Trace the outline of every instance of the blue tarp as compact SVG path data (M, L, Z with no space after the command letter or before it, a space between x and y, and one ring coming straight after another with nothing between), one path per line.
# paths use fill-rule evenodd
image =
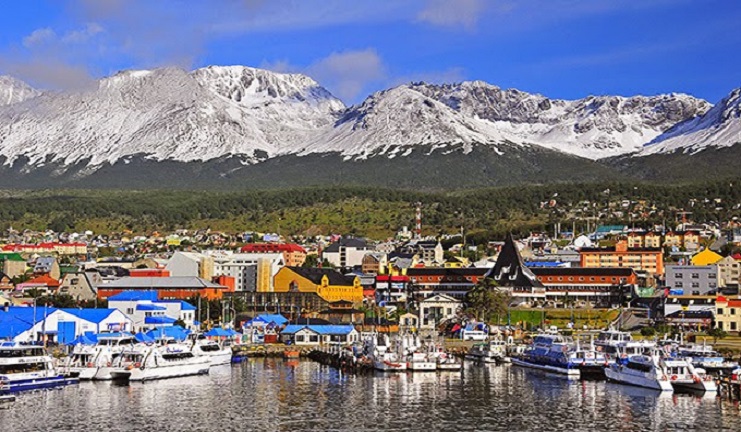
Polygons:
M190 331L183 328L179 326L169 326L167 327L163 327L152 330L146 333L146 335L155 339L172 338L179 341L185 340L190 333Z
M134 336L137 340L137 341L145 343L154 342L155 340L154 338L144 333L141 332L134 335Z
M89 333L84 333L67 344L72 346L80 344L85 345L95 345L97 342L97 338L95 334Z

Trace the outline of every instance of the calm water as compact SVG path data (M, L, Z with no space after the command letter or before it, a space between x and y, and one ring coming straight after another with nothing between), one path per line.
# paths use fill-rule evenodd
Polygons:
M211 375L138 384L86 383L58 390L21 394L9 410L0 410L0 424L3 431L53 430L58 431L231 431L242 430L275 431L309 430L363 431L386 430L459 431L468 430L515 431L668 431L701 429L706 431L741 430L741 416L738 406L711 396L667 395L601 382L571 382L508 366L467 365L463 373L449 373L349 376L309 361L291 363L275 359L261 360L211 370Z

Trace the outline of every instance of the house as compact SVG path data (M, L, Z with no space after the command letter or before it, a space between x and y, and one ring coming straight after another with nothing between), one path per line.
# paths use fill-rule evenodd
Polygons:
M25 260L17 253L0 253L0 271L10 277L11 279L17 277L21 276L25 274L27 265Z
M292 324L287 325L280 333L281 339L284 343L289 342L296 345L313 345L333 343L346 344L350 344L359 340L359 334L353 325L315 324Z
M442 246L438 240L411 240L400 247L399 252L405 254L410 254L419 256L420 260L427 266L440 266L444 261L444 251Z
M718 296L715 303L715 327L725 331L737 332L741 331L741 299L732 299L721 296Z
M55 257L38 257L34 265L33 271L35 275L47 275L54 279L59 280L61 277L61 272L60 267Z
M174 277L125 277L109 282L98 287L98 299L105 299L125 291L157 291L159 299L175 299L186 300L192 297L199 296L209 300L221 299L224 292L231 291L229 287L200 278L196 277Z
M47 294L55 293L61 284L58 280L51 277L47 274L43 274L25 282L16 285L16 291L20 291L25 293L34 290L38 293Z
M251 254L256 253L260 254L269 253L278 253L282 254L285 265L290 266L302 266L306 259L307 253L305 249L297 244L289 243L251 243L244 246L239 251L244 254Z
M436 329L438 325L447 320L454 318L463 304L461 300L442 294L436 294L419 302L419 328L431 330Z
M399 324L400 330L415 331L419 328L419 315L409 312L399 316Z
M741 262L735 260L732 256L728 256L715 263L716 266L717 264L719 276L718 283L720 287L738 287L741 280Z
M351 267L362 266L363 257L369 252L373 252L374 248L368 245L365 240L356 238L340 238L339 240L331 244L324 249L321 254L322 260L326 260L331 264L336 267L346 268Z
M15 288L15 284L13 282L12 278L6 274L0 271L0 291L9 291L14 289Z
M380 274L384 272L386 267L388 263L388 258L387 254L378 252L366 253L362 260L361 269L362 273L367 274Z
M95 300L97 297L97 287L103 283L103 279L97 271L77 271L79 272L65 274L61 281L58 291L59 294L66 294L71 296L79 301L84 300Z
M333 302L343 300L356 304L363 301L363 289L358 276L346 276L333 269L319 268L284 267L279 270L274 279L274 292L294 292L315 293L328 302Z

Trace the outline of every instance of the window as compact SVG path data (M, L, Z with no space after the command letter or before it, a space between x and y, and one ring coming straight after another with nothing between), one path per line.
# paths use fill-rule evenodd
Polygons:
M675 288L683 288L683 283L681 282L675 282Z
M733 322L730 322L730 330L734 331L737 330L737 323L735 321L731 321Z
M295 341L298 342L304 342L304 335L296 335L295 337Z
M717 274L713 273L711 273L707 276L711 279L715 279L717 278Z
M717 314L719 315L723 315L724 311L722 308L718 308L717 310Z
M699 277L699 273L692 273L691 276L694 279L698 279Z
M129 315L133 314L134 313L134 309L132 308L127 308L127 310L126 314Z
M699 283L697 282L692 282L692 288L699 288Z
M681 273L675 273L675 278L676 278L680 279L683 278L683 274Z
M731 308L730 311L730 315L736 315L736 310L735 308Z

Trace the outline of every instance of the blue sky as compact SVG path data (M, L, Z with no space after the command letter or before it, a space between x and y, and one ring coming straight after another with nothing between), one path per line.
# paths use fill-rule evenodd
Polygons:
M579 98L592 94L647 95L670 92L684 92L716 102L741 84L741 2L730 0L428 0L385 1L381 0L20 0L4 3L0 21L0 74L13 75L39 88L71 88L120 70L173 66L191 69L211 64L226 65L238 64L308 74L347 103L357 103L374 91L411 81L443 82L482 80L503 87L544 94L552 98Z

